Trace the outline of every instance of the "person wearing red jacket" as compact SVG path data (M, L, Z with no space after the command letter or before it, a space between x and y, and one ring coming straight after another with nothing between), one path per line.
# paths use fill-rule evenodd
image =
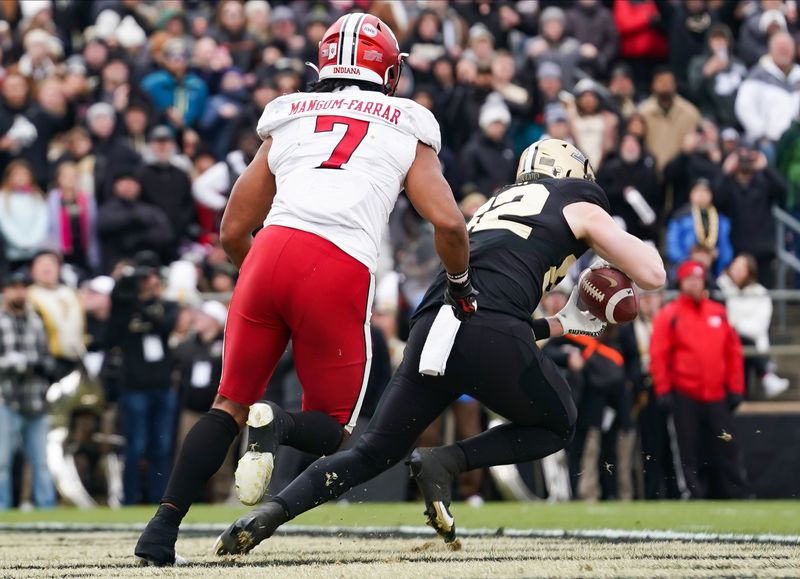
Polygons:
M668 42L663 30L659 8L655 0L616 0L613 7L613 16L615 24L619 33L620 45L619 55L631 65L638 91L643 91L650 80L650 74L656 65L665 63L668 53Z
M664 406L670 409L674 423L673 433L677 438L682 474L678 474L678 481L692 498L705 498L710 494L706 480L716 480L719 492L711 493L726 498L741 498L745 497L745 475L737 442L733 433L733 412L741 401L744 391L743 355L737 334L726 318L724 306L708 298L705 291L705 269L699 262L687 261L678 268L679 297L664 307L654 318L650 349L651 357L650 367L655 395Z

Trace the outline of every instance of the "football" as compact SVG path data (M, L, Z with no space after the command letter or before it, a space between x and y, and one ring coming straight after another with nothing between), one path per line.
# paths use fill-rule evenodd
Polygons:
M579 291L579 298L584 307L593 315L599 319L611 324L623 324L634 320L638 314L638 297L631 281L624 273L614 267L605 267L589 271L581 280Z

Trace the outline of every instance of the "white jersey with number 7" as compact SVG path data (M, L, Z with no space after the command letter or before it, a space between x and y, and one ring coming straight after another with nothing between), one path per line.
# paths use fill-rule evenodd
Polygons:
M330 241L374 272L377 265L381 234L404 183L407 173L415 159L417 142L422 142L438 152L440 148L440 133L438 123L429 111L413 101L352 87L329 93L297 93L280 97L267 105L258 124L258 134L263 140L270 136L273 140L268 159L270 169L276 178L277 192L264 226L279 225L311 232Z

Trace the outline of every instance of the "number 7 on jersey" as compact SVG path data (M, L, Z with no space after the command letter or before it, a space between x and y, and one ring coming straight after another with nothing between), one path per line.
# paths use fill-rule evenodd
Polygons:
M316 118L315 133L328 132L332 131L335 125L342 124L347 127L343 137L334 149L330 157L325 161L320 164L318 168L341 169L342 165L348 162L356 149L361 143L366 135L369 127L370 122L337 115L321 115Z

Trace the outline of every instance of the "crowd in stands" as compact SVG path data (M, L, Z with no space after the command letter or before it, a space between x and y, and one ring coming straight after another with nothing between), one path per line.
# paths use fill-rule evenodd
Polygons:
M158 500L167 479L174 445L209 404L219 378L226 301L238 275L219 245L219 223L233 184L260 146L254 127L265 106L278 96L304 89L316 76L304 63L317 61L317 45L327 27L345 12L368 10L388 22L408 56L397 94L431 109L442 129L442 169L467 220L494 191L514 180L518 153L544 135L571 141L588 155L617 219L628 231L660 247L674 287L680 265L689 259L703 263L708 287L722 290L729 319L742 341L760 353L747 364L769 395L787 389L768 356L776 233L773 205L800 216L800 84L798 3L794 0L402 0L151 0L12 0L0 3L0 272L5 282L0 331L0 508L10 506L13 458L20 439L33 472L33 497L40 507L54 504L43 461L47 385L81 367L82 380L99 382L98 428L124 434L124 501ZM649 392L649 329L549 348L569 372L591 377L579 390L590 408L583 434L592 452L572 451L573 474L600 457L599 437L613 426L623 471L614 489L587 478L572 485L581 498L633 497L632 467L637 426L655 411ZM402 196L386 230L374 316L373 402L401 357L408 319L439 267L431 231ZM267 395L296 400L290 354ZM84 481L93 478L100 446L89 441L78 470ZM660 298L643 297L644 310L648 322L660 306ZM471 406L455 410L475 430L478 415ZM635 496L666 496L656 480ZM479 496L481 480L471 480L462 494ZM662 448L661 430L639 434ZM213 497L225 498L225 473Z

